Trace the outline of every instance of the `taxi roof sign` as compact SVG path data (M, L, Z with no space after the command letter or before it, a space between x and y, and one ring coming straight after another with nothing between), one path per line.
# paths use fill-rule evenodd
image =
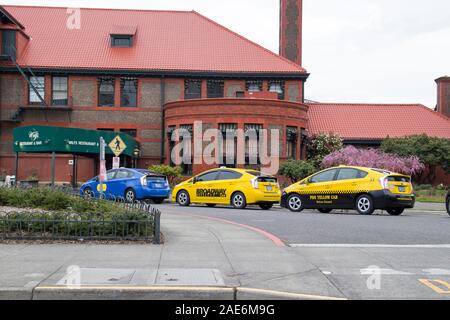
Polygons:
M117 157L119 157L127 147L127 146L123 141L120 136L121 135L117 135L110 143L109 146L112 151L115 155Z

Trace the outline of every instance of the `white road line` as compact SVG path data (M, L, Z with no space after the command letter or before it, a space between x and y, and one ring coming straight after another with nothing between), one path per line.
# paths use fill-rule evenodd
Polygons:
M438 249L450 249L450 244L435 244L429 245L425 244L409 245L403 245L381 244L289 244L290 247L299 248L409 248Z

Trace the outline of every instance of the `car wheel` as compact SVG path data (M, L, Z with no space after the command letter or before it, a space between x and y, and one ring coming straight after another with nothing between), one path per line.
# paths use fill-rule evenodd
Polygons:
M177 203L181 206L189 206L190 202L190 198L188 192L184 190L183 190L179 192L178 191L177 198Z
M273 204L271 203L263 203L259 204L259 205L262 210L270 210L273 206Z
M244 209L246 206L246 199L244 194L240 192L237 192L233 194L231 200L231 205L236 209Z
M401 215L404 211L406 209L402 208L387 208L386 211L387 211L389 215L396 216L397 216Z
M86 187L83 192L83 195L86 197L94 197L94 194L91 188L90 187Z
M216 206L216 204L206 204L208 208L209 207L212 208Z
M372 197L370 195L364 194L360 196L359 196L356 201L356 209L360 215L370 215L375 211Z
M152 201L156 204L162 204L164 202L164 198L153 198Z
M287 206L290 211L295 212L301 212L303 209L303 203L301 197L297 194L293 194L289 196L287 200Z
M133 203L136 199L136 194L134 190L130 188L125 191L125 198L126 202Z
M449 215L450 215L450 197L448 198L447 199L446 204L446 208Z
M326 214L331 212L333 209L327 208L321 208L319 209L318 210L318 211L325 214L326 212Z

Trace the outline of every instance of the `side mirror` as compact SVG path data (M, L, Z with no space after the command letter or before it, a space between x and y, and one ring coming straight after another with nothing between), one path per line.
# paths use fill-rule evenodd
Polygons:
M196 184L198 180L197 181L197 177L195 177L192 179L192 183L195 184Z

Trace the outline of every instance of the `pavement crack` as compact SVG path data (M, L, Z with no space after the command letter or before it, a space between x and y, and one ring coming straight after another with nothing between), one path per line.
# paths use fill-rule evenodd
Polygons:
M223 252L229 264L233 274L237 274L236 270L233 265L231 260L227 253L225 248L220 238L211 227L207 227L208 232L209 232L215 237ZM237 281L239 282L239 286L242 286L241 281L238 277Z

